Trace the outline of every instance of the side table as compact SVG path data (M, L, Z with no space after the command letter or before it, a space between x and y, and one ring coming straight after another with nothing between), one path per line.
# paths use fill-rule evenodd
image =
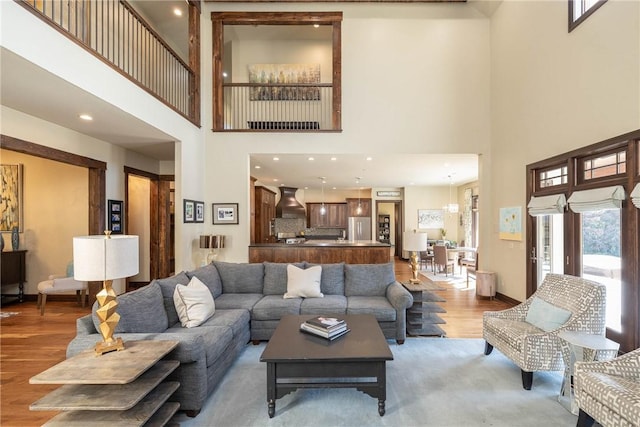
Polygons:
M414 336L422 335L427 336L437 336L444 337L447 333L437 325L447 323L436 313L444 313L447 311L436 303L440 302L444 302L444 299L433 292L434 287L427 283L422 282L417 284L408 282L401 283L412 295L414 302L412 306L406 311L407 333Z
M143 340L125 342L125 349L97 356L92 348L66 360L29 379L30 384L65 384L29 406L31 410L51 410L66 411L59 414L46 423L47 426L68 426L73 425L92 426L139 426L146 425L163 426L171 419L179 407L178 402L166 402L179 386L178 382L173 381L163 382L165 378L179 366L179 361L161 359L178 345L178 341Z
M572 331L561 331L558 335L561 341L562 353L565 365L565 372L558 401L568 410L577 416L579 410L575 401L573 386L574 365L576 361L600 361L613 359L617 356L620 344L608 339L604 336Z
M494 298L496 294L496 273L488 271L477 270L475 273L476 277L476 294L480 296L490 297L490 299Z

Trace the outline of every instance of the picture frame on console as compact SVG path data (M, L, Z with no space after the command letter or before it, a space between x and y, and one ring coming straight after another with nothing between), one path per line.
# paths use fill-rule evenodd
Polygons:
M122 234L124 229L123 224L123 201L117 200L108 200L108 230L111 231L111 234Z
M212 216L214 225L229 224L239 224L238 217L238 203L212 203Z

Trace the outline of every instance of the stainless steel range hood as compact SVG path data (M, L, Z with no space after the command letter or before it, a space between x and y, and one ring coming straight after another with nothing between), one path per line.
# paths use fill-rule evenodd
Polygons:
M276 208L276 218L306 218L306 214L305 207L294 197L298 188L288 187L279 187L281 196Z

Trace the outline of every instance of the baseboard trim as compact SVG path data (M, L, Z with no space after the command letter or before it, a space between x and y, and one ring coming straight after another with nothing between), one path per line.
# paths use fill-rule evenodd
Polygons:
M521 304L521 302L517 300L505 295L498 292L495 297L497 299L504 302L514 305L514 306L517 305Z

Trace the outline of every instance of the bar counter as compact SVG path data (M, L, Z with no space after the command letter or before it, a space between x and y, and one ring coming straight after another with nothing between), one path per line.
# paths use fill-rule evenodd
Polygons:
M367 240L363 241L333 240L308 240L303 243L295 244L276 243L254 244L249 245L249 262L255 263L264 262L280 262L289 263L306 261L312 263L335 263L344 262L350 264L369 264L386 263L391 261L390 244Z

